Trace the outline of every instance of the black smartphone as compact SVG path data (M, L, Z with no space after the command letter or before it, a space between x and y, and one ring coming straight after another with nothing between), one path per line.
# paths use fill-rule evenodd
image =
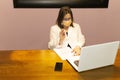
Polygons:
M56 62L55 67L55 69L53 70L58 71L62 71L62 69L63 63L61 62Z

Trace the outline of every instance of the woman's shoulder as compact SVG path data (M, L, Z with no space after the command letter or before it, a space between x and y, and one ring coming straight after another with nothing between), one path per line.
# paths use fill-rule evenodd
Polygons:
M81 26L77 23L73 22L73 26L75 27L79 27Z
M60 29L58 25L56 24L50 27L52 28L50 29L55 30L59 30Z

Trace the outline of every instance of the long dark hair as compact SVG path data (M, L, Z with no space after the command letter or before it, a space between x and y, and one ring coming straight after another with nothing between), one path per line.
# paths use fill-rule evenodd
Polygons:
M65 15L69 13L71 16L71 18L72 22L70 26L74 27L73 26L73 14L70 8L71 7L65 6L63 8L62 6L59 12L58 17L56 21L56 23L62 30L63 26L62 24L61 24Z

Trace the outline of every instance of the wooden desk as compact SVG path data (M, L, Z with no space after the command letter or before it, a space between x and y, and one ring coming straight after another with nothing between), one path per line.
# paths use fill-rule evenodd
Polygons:
M65 79L70 80L78 80L78 74L71 66L67 61L62 61L57 55L54 51L48 50L33 50L19 51L15 50L17 51L0 51L0 80L67 80ZM54 71L54 67L56 62L63 62L63 68L62 72L60 72Z
M0 51L0 80L120 80L120 76L119 78L120 72L120 49L117 55L116 61L114 66L111 66L94 70L92 70L80 73L76 72L72 67L67 61L62 61L57 55L54 51L50 50L16 50L14 50L9 51ZM56 62L63 62L63 70L60 72L58 71L54 71L54 67Z

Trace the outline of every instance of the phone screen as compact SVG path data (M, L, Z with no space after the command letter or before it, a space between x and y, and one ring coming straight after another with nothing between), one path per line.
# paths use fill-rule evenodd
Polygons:
M55 69L53 70L58 71L62 71L62 69L63 63L61 62L56 62L55 67Z

